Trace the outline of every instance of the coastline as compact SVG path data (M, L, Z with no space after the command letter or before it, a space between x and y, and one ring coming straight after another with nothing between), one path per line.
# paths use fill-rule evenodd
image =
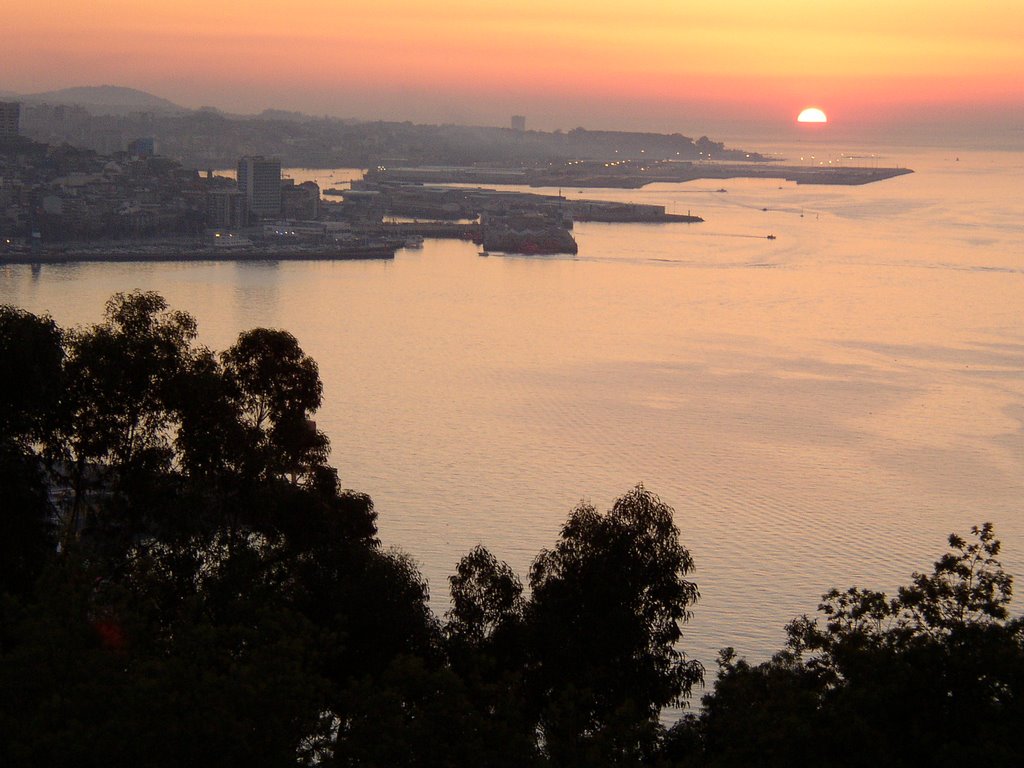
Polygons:
M249 246L228 248L177 244L141 245L123 246L112 243L104 246L79 246L56 250L0 252L0 264L49 264L95 262L126 262L299 261L370 260L393 259L398 246L386 245L346 246Z

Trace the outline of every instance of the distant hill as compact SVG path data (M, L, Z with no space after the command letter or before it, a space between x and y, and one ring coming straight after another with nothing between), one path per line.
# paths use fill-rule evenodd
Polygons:
M170 101L146 92L130 88L108 85L75 87L40 93L23 95L19 97L23 102L75 105L82 106L94 114L122 114L139 111L146 111L164 113L180 113L188 110Z
M304 113L300 112L269 108L254 116L257 119L299 123L308 121L314 118Z

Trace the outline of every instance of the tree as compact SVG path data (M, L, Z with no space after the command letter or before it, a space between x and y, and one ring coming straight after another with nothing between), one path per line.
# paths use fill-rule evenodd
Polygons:
M241 334L237 342L221 356L225 373L232 385L246 426L253 431L263 448L267 472L291 475L293 481L324 464L327 454L327 440L308 419L310 413L320 408L322 387L316 363L304 353L293 335L283 330L255 329Z
M528 634L524 624L526 605L522 583L507 563L500 561L483 546L477 546L461 559L454 574L449 578L452 608L448 611L444 635L448 667L460 678L468 704L473 714L471 725L479 747L475 763L489 765L527 766L539 763L540 753L537 744L536 718L526 705L525 682L530 655Z
M975 526L970 530L976 541L969 543L955 533L949 536L948 543L951 551L945 554L934 564L933 573L929 575L914 573L911 585L899 590L899 604L909 613L916 628L921 631L947 632L970 625L1005 621L1008 615L1007 607L1012 597L1012 576L1004 572L997 558L1002 544L995 538L993 524L987 522L980 527Z
M202 574L205 584L191 595L165 600L166 572L158 557L133 567L131 579L118 578L103 564L66 556L40 580L38 600L18 613L12 632L18 642L5 649L0 674L0 763L6 766L53 765L129 765L172 766L209 764L212 755L231 764L272 767L295 762L300 743L316 733L325 690L316 654L323 643L315 628L287 606L279 591L270 587L274 562L266 553L251 551Z
M0 306L0 501L0 592L23 594L29 591L43 564L53 549L50 520L51 507L47 497L43 457L38 450L49 445L56 425L56 412L63 385L63 358L62 333L50 317L38 317L10 306Z
M507 564L499 561L483 546L477 546L458 563L456 574L449 578L452 607L448 614L449 621L446 628L450 636L472 646L477 646L490 639L501 629L522 620L524 606L521 581Z
M114 466L128 468L152 459L164 466L169 459L169 428L173 419L168 400L191 355L191 345L196 335L195 319L186 313L169 310L165 301L158 293L137 292L116 294L107 302L104 322L90 329L70 334L67 369L70 441L75 457L98 461L110 461Z
M819 606L821 620L803 616L787 625L788 646L766 663L754 666L725 653L714 692L705 696L702 716L682 723L674 734L678 743L699 744L699 758L677 754L673 764L723 766L804 764L826 753L834 766L908 766L940 764L951 755L970 754L985 744L985 765L1006 766L1018 764L1021 746L1019 724L1024 721L1024 620L1007 618L1013 582L996 558L1001 548L990 523L972 529L973 542L951 534L949 551L935 563L931 574L915 573L895 598L867 589L829 590Z
M28 447L33 443L47 441L54 426L53 420L64 383L63 370L63 334L49 315L40 317L10 306L2 305L0 309L0 442Z
M369 722L348 693L357 680L378 679L400 655L429 662L432 675L443 666L437 622L427 606L427 588L410 557L380 549L371 498L341 489L336 471L327 464L328 441L308 420L320 402L322 388L316 365L286 332L258 329L245 334L221 357L194 345L197 330L191 316L170 310L157 293L115 294L100 325L63 335L50 320L14 310L0 310L0 372L8 362L24 371L27 381L1 380L0 517L3 587L0 603L0 733L0 760L4 765L137 763L179 765L205 761L213 753L232 763L275 766L287 762L325 763L338 743L337 723ZM73 499L60 550L40 526L50 511L46 493L69 490ZM58 459L47 476L38 445Z
M115 294L106 304L104 321L97 326L68 334L65 379L67 383L62 399L62 451L74 497L63 523L62 541L65 546L81 530L106 531L100 539L110 546L122 546L141 531L174 521L167 508L173 457L172 432L176 422L171 404L193 352L196 329L195 319L183 312L171 311L159 293L137 292Z
M585 763L595 744L603 744L606 759L638 760L651 745L650 732L662 707L682 702L703 678L703 667L677 650L681 629L699 595L696 585L684 577L695 568L689 551L681 544L671 508L639 484L603 515L589 504L581 504L571 514L554 549L541 552L531 568L532 597L525 611L530 658L529 682L533 708L538 714L546 751L557 764ZM623 732L633 734L634 740L622 737Z

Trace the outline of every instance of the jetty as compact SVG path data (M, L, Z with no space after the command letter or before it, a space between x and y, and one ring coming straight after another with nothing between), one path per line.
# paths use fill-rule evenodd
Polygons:
M895 167L870 167L831 165L797 165L772 162L756 162L678 161L674 160L652 161L623 160L606 162L577 160L540 167L512 169L448 166L378 167L367 172L365 181L373 183L399 183L429 185L475 184L508 184L536 187L614 188L640 188L652 183L676 183L709 179L754 178L785 180L800 184L839 185L851 186L872 183L911 173L911 169Z

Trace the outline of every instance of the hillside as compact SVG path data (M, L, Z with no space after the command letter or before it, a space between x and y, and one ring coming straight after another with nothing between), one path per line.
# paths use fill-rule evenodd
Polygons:
M180 113L188 110L168 100L140 90L120 86L103 85L75 87L20 96L22 102L77 105L84 107L94 114L125 114L130 112L145 111L167 113Z

